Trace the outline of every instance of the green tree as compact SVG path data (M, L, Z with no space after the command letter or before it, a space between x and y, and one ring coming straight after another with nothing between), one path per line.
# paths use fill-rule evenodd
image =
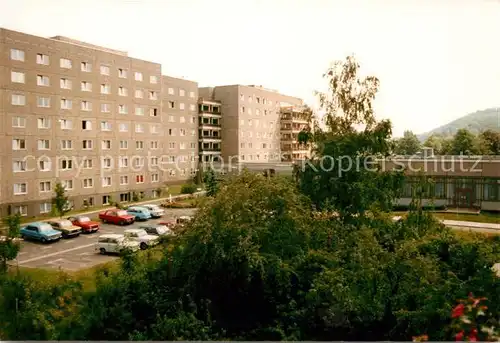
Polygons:
M455 155L472 155L480 153L478 150L477 137L468 130L466 129L459 129L455 134L451 143L451 153Z
M486 155L500 155L500 131L489 130L485 130L478 135L479 145L480 145L479 149L481 154Z
M398 155L413 155L417 153L421 148L421 144L417 136L411 131L406 130L404 133L403 137L395 141L394 153Z
M68 202L69 198L67 197L65 187L59 182L57 182L54 189L54 196L52 199L52 204L55 212L58 216L62 218L66 212L67 213L69 211L68 206Z
M5 236L0 236L0 274L5 273L8 267L8 261L16 259L20 249L20 242L15 240L20 236L20 227L21 219L20 214L16 213L17 214L6 216L2 221L5 228L6 234Z
M208 168L205 172L203 176L203 181L205 185L206 189L207 195L211 197L216 195L218 191L219 187L217 177L213 169L212 168Z

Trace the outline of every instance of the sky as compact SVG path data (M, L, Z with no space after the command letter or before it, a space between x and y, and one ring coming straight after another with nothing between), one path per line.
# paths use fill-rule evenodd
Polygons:
M140 0L0 0L0 27L46 37L61 35L98 45L128 51L129 56L161 63L163 74L197 81L201 87L231 84L256 84L302 98L315 108L317 102L314 90L325 90L326 80L321 77L332 62L353 54L360 64L363 74L377 76L382 84L375 103L377 118L392 120L395 136L400 136L406 128L420 134L471 112L491 107L500 107L500 0Z

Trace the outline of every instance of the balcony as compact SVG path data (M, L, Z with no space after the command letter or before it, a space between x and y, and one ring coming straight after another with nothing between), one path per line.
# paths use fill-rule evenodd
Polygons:
M198 110L200 114L205 114L221 115L221 109L220 105L208 104L203 104L203 103L198 105Z
M220 120L207 118L199 118L199 125L200 127L213 128L221 128L221 124Z

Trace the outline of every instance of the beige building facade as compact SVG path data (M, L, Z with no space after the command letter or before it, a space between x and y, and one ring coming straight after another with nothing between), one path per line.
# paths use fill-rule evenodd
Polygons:
M306 130L311 130L312 120L312 113L308 108L293 106L283 106L280 110L281 140L281 153L283 162L292 162L298 160L303 160L311 156L311 148L310 144L299 143L298 136L301 131Z
M104 205L113 201L128 201L135 197L158 197L165 183L178 183L192 178L192 159L198 155L197 120L197 83L163 76L160 64L129 57L126 52L113 50L61 37L43 38L0 28L0 138L3 144L0 154L0 215L15 212L31 216L50 212L55 182L62 182L75 207Z
M222 138L221 147L221 154L224 162L261 163L266 162L281 161L281 154L280 145L281 141L280 110L281 106L286 105L302 106L302 99L281 94L276 91L253 85L228 85L223 86L199 88L199 93L202 98L220 101L222 114L221 129Z

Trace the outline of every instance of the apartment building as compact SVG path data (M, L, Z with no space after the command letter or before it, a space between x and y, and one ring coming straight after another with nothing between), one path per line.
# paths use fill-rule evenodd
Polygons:
M162 97L163 105L162 110L165 124L164 151L165 156L164 160L167 164L164 174L164 179L174 183L192 179L196 173L198 162L198 84L192 81L166 76L162 76L162 83L163 88Z
M198 103L198 110L199 116L198 120L199 134L199 143L198 147L199 155L199 161L204 162L216 162L221 161L221 144L222 140L221 131L222 126L221 125L222 116L221 109L221 103L214 100L206 100L202 98L199 98Z
M298 106L302 105L302 99L281 94L279 92L254 85L226 85L228 86L206 87L199 89L199 95L205 99L220 101L223 118L221 125L221 133L223 138L221 142L221 155L224 161L255 163L281 160L280 151L280 107L286 104Z
M302 160L310 157L311 153L311 148L310 144L299 143L298 138L299 133L303 130L311 130L312 120L312 112L307 107L287 106L283 106L280 110L281 140L281 156L283 162L291 162L297 160Z
M197 152L197 102L196 83L178 79L162 77L160 64L129 57L126 52L101 47L60 36L43 38L0 28L0 115L1 119L0 139L4 147L0 152L0 214L4 215L10 211L32 216L50 212L54 186L58 180L66 187L67 193L76 209L84 205L97 206L108 204L112 200L129 201L134 192L140 196L158 196L164 182L175 182L189 178L189 169L177 176L164 166L164 160L185 151ZM170 131L179 130L177 135L170 135ZM167 107L163 110L162 101L166 101ZM167 86L166 93L162 91L162 85Z

